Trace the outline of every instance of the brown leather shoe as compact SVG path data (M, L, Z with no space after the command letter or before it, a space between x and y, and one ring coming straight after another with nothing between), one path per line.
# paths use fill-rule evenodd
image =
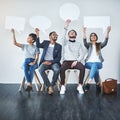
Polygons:
M48 93L49 95L53 94L54 91L52 86L51 85L48 89Z

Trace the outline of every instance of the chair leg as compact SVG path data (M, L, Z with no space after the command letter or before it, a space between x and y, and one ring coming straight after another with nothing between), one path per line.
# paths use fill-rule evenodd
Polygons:
M65 84L66 87L67 83L70 73L70 70L67 70L66 73Z
M99 76L99 80L101 87L102 85L102 81L100 75Z
M44 91L44 83L42 83L40 91Z
M79 85L79 76L77 70L74 70L74 73L78 82Z
M35 70L34 74L36 79L35 78L35 83L37 93L39 90L40 92L40 88L42 85L40 81L36 72Z
M19 88L19 92L22 92L22 89L24 89L25 79L25 77L23 77L22 83L21 83Z
M56 84L57 84L58 91L60 91L61 85L59 77Z
M85 85L88 80L90 72L91 71L88 71L86 76L83 82L83 85Z

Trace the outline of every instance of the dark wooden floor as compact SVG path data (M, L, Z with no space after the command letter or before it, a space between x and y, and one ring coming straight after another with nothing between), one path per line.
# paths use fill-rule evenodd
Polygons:
M51 96L49 95L45 92L40 92L38 95L35 90L35 87L33 93L32 91L29 97L27 92L18 93L19 84L0 84L0 120L120 120L120 97L119 92L120 94L120 88L119 90L120 84L118 87L118 91L117 95L106 95L96 94L96 92L95 85L92 85L90 91L87 93L83 95L79 95L76 90L77 85L75 84L71 84L67 85L67 90L65 95L60 95L57 90L57 88L55 88L55 93Z

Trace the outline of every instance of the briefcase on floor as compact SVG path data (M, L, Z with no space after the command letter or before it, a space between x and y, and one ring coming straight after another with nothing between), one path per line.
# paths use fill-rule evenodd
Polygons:
M113 94L117 93L117 80L116 80L112 78L110 78L106 79L103 83L102 81L102 85L103 93L106 94Z

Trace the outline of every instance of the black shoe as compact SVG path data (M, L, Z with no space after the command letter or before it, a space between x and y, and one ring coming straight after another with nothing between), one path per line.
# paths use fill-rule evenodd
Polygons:
M88 91L90 88L90 84L87 83L84 88L84 91L87 92L88 92Z
M96 92L99 93L101 92L101 85L99 84L97 85L96 86Z

